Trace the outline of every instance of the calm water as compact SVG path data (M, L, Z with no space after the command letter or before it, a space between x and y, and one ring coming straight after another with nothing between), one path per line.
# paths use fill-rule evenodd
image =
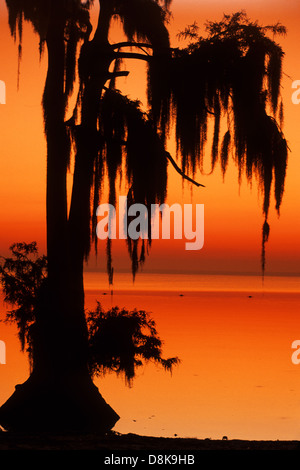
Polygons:
M213 275L189 274L149 274L139 273L133 283L131 274L125 273L116 273L114 277L114 291L127 291L134 292L145 291L186 292L184 291L193 292L250 292L281 292L300 293L300 277L292 276L266 276L264 280L259 276ZM100 293L103 288L109 289L106 273L101 273L87 272L85 275L85 282L86 288L90 290L99 289Z
M131 388L125 385L123 377L110 374L95 380L103 396L121 417L114 430L124 433L131 432L145 435L220 438L226 434L228 438L251 439L300 439L300 365L294 365L291 360L293 340L300 339L300 279L293 277L282 278L278 277L266 278L263 286L260 278L253 277L183 275L139 275L134 285L130 275L120 274L115 277L114 294L110 295L106 274L89 273L85 275L87 308L93 308L98 299L106 309L116 305L130 309L137 308L149 311L156 322L159 334L164 343L164 357L179 356L181 363L170 375L152 363L140 368ZM24 381L28 375L27 360L20 351L15 329L0 324L0 338L7 343L7 365L0 365L0 402L4 401L11 393L15 384Z

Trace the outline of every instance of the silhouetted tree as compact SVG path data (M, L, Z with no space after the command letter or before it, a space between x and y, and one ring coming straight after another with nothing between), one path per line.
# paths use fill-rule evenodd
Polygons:
M26 350L29 354L30 362L33 361L33 330L38 312L38 303L41 289L47 278L47 260L45 256L39 256L36 243L33 242L29 244L23 243L15 243L10 247L11 257L4 258L0 266L0 281L4 295L4 301L14 308L6 313L5 321L16 323L22 351Z
M89 366L93 375L102 375L108 372L114 371L118 374L124 374L126 383L130 386L136 373L136 369L141 366L146 362L151 361L162 366L166 370L171 372L174 365L180 362L177 356L165 359L162 356L162 342L157 333L155 321L151 318L149 313L136 309L132 311L115 307L105 312L102 308L100 303L98 302L95 310L88 312L87 319L89 334Z
M40 38L40 50L46 47L48 55L48 70L43 99L47 156L47 245L48 273L47 286L40 301L42 308L37 323L37 334L40 339L40 354L34 370L26 384L18 390L18 419L11 420L6 404L0 409L0 420L14 427L32 412L31 426L41 427L47 420L35 413L35 402L28 412L27 394L38 396L41 389L49 388L49 396L57 397L58 407L51 410L59 428L70 424L71 403L68 407L69 413L59 414L67 400L61 400L62 390L69 399L71 389L80 386L81 393L76 399L77 427L94 424L103 429L111 428L118 417L107 405L96 407L96 396L88 369L88 333L84 312L83 265L89 255L92 242L97 242L95 234L95 209L99 203L105 167L109 178L109 203L115 203L116 178L123 168L129 188L129 203L138 202L146 205L164 202L167 188L167 166L169 162L186 178L191 179L198 168L202 167L209 118L213 117L215 127L212 151L212 165L214 169L219 153L222 168L225 173L230 150L242 174L244 170L248 178L257 176L264 195L263 253L269 230L267 219L269 207L271 183L274 177L277 211L282 198L287 155L287 145L277 122L280 87L282 52L280 46L268 38L268 33L284 33L282 26L263 27L249 21L243 13L227 16L220 23L208 23L206 38L198 37L196 27L184 33L194 39L187 48L171 49L166 25L170 0L99 0L100 7L97 27L92 40L89 10L93 1L63 0L59 3L52 0L6 0L12 34L19 37L19 57L22 51L22 27L24 19L30 21ZM138 58L148 64L148 112L143 111L139 103L131 100L116 89L116 79L129 73L120 69L121 61ZM145 241L127 241L134 275L146 256ZM117 17L121 21L127 41L111 45L108 39L112 21ZM68 213L66 180L72 145L75 150L75 164L70 209ZM77 50L79 55L78 64L79 91L73 116L66 123L66 108L76 80ZM170 128L175 123L177 148L182 164L180 169L166 149ZM227 117L228 128L219 146L220 122L223 114ZM107 250L107 267L111 283L113 274L110 241ZM87 399L90 392L95 400Z
M203 168L204 150L207 137L207 119L213 114L214 128L211 156L212 172L219 158L223 174L225 175L230 153L238 167L240 180L244 172L249 182L255 175L263 196L263 210L264 218L262 238L262 274L265 270L265 244L269 236L268 212L269 214L271 186L274 182L276 209L279 214L284 189L288 152L288 146L281 129L283 125L283 106L280 90L282 74L282 60L284 54L281 47L268 37L268 33L274 34L286 34L286 28L280 24L268 26L261 26L249 20L244 11L231 15L224 15L222 22L208 22L205 27L208 34L206 38L199 36L197 23L188 28L180 34L193 40L187 49L174 51L170 76L170 86L176 129L176 139L179 153L182 157L182 166L185 171L191 168L194 173L198 167ZM226 117L227 123L223 138L220 143L221 120L222 114ZM154 96L158 96L158 102L163 102L165 96L157 79L158 90Z
M131 386L137 368L149 361L162 365L165 370L172 371L172 367L180 362L177 357L163 359L162 354L162 342L158 335L155 322L147 312L136 309L132 311L115 307L105 312L97 300L95 310L87 311L88 341L88 366L92 376L103 375L107 372L114 372L118 374L124 374L126 384ZM16 323L22 351L29 353L29 362L32 371L38 361L40 340L36 337L36 322L39 315L39 303L40 295L47 278L47 258L43 255L39 256L36 242L30 243L15 243L10 247L11 257L5 257L0 265L0 280L4 294L4 302L15 308L7 311L4 321L10 323Z

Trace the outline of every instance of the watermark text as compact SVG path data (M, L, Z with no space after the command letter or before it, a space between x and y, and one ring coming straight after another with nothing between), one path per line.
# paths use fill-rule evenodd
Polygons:
M136 203L128 206L127 196L119 196L119 206L117 211L113 205L108 203L100 204L97 209L96 215L99 219L96 230L97 236L100 240L113 239L123 239L130 238L133 240L144 239L171 239L172 233L174 239L183 239L188 240L185 244L185 250L201 250L204 244L204 204L196 204L194 208L192 204L185 204L182 206L176 203L170 206L167 204L152 204L149 209L143 204Z
M296 90L292 93L292 95L291 100L292 98L292 103L296 105L300 103L300 80L294 80L292 84L292 88Z
M294 348L295 350L292 354L291 359L293 364L297 365L300 364L300 340L294 340L291 346L293 350Z
M0 80L0 104L6 104L6 86L4 81Z
M115 453L105 457L104 460L104 465L125 465L133 468L145 466L143 464L153 465L157 466L158 465L184 465L195 465L196 463L195 454L191 454L171 453L173 454L164 453L148 454L143 452L136 456L121 456Z
M6 364L6 346L5 342L0 340L0 366L2 363L2 365Z

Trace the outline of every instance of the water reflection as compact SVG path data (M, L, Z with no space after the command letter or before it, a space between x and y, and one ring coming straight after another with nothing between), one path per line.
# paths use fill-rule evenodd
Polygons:
M164 339L163 352L165 356L179 355L182 364L175 368L171 376L152 364L139 369L132 388L127 387L123 378L108 373L103 379L95 379L102 394L122 418L115 427L116 431L158 436L180 436L221 438L225 434L230 439L299 439L299 424L300 420L299 397L300 383L299 366L292 363L292 341L299 339L300 323L299 314L300 296L295 287L300 279L287 278L285 284L278 278L264 292L255 289L253 277L248 290L243 289L248 279L232 278L226 281L240 287L236 293L227 286L226 292L209 289L205 292L191 290L190 279L178 292L176 276L168 276L170 292L163 292L158 284L155 293L146 286L155 285L153 280L140 276L133 288L129 276L124 278L112 297L104 287L105 276L90 276L86 298L87 308L94 308L96 299L100 301L104 309L116 305L130 309L141 308L151 313L156 323L159 334ZM0 366L1 403L9 396L15 384L24 381L29 373L26 358L20 354L18 340L14 328L0 324L1 337L7 344L7 364ZM281 292L273 292L280 284ZM132 290L123 293L130 285ZM101 289L94 289L101 284Z

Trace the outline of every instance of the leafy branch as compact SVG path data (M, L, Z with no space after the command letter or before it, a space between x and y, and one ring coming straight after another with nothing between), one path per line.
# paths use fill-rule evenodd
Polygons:
M166 370L171 372L174 366L180 363L178 357L162 358L162 342L158 335L155 322L146 311L140 310L129 311L115 307L105 312L98 301L96 309L86 312L86 316L89 339L89 367L92 375L102 375L109 371L113 371L119 374L124 374L127 385L131 385L137 368L150 361L160 365ZM28 243L15 243L9 248L13 255L7 258L1 257L3 261L0 265L0 279L6 303L16 308L7 312L5 322L16 323L22 350L28 352L31 365L34 361L35 345L38 340L34 334L34 329L37 319L41 289L47 278L47 259L45 255L39 256L36 242Z

